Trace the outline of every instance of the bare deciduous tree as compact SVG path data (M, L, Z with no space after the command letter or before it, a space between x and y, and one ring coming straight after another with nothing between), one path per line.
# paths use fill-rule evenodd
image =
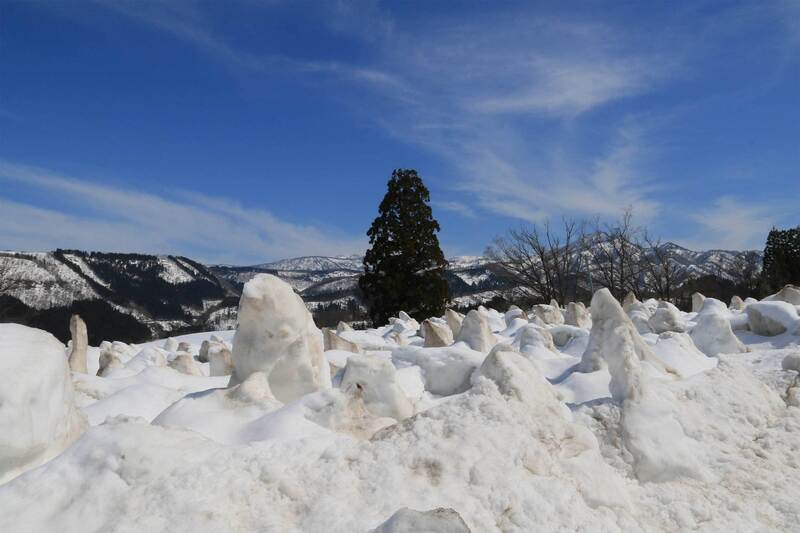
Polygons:
M547 302L554 298L562 304L574 299L578 288L578 281L581 271L581 255L584 230L582 222L564 218L562 230L557 232L547 220L541 225L534 224L515 230L510 230L506 236L496 239L494 245L487 250L487 254L494 260L500 274L508 279L511 283L520 287L531 297Z
M662 243L660 239L654 239L645 231L643 237L643 242L645 246L640 259L640 271L644 273L644 282L648 294L664 300L672 300L680 281L677 263L670 248Z
M627 208L619 220L612 223L602 223L596 219L591 228L592 232L584 235L589 262L590 274L598 285L605 287L618 299L622 299L628 292L632 292L639 298L645 290L645 274L642 270L641 257L643 229L633 225L631 208Z

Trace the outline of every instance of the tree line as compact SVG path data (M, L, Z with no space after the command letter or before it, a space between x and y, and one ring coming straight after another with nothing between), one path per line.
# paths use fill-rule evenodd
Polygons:
M499 295L498 301L523 305L554 300L563 305L570 301L588 302L596 288L606 288L620 301L630 292L640 299L652 297L673 302L683 308L689 308L692 293L696 291L728 302L733 295L760 297L775 291L787 283L800 284L800 228L771 230L762 256L756 251L738 253L730 265L717 264L716 271L698 277L688 272L676 247L652 235L647 228L634 223L630 208L614 221L563 219L558 225L547 221L510 230L487 249L494 272L510 288ZM415 170L397 169L392 174L377 217L367 233L370 243L359 284L373 324L384 324L403 309L416 319L440 315L448 303L448 287L445 278L446 262L437 237L440 227L432 215L429 192Z

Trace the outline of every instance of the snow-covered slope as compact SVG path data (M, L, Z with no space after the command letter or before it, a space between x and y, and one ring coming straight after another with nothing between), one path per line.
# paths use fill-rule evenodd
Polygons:
M335 334L352 347L318 353L320 335L290 287L267 275L248 287L246 326L236 332L208 332L139 345L110 344L90 349L89 369L115 359L102 376L72 373L76 403L92 426L58 456L0 486L0 531L163 531L199 533L209 531L318 532L419 531L488 532L567 531L796 531L800 518L797 496L800 492L800 385L796 360L800 342L796 329L767 338L741 329L735 332L747 348L710 357L697 350L693 340L713 333L697 313L677 313L689 332L639 333L624 308L606 290L597 292L591 306L591 328L546 323L516 308L505 315L489 308L472 311L470 320L489 329L479 350L460 342L426 348L420 324L402 313L385 326L363 330L343 329ZM250 370L229 384L228 376L210 376L204 353L231 353ZM714 301L701 312L716 314L728 329L749 317ZM25 353L40 349L28 332L14 335L15 361L24 369ZM38 404L10 404L17 417L0 418L0 436L16 430L2 421L21 418ZM309 372L287 372L285 365L306 361L311 369L332 371L309 384ZM450 328L446 319L430 317L438 328ZM322 355L327 365L312 364ZM659 304L641 304L655 312Z

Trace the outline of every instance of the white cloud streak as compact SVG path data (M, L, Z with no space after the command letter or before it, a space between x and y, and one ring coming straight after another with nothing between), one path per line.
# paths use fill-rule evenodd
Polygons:
M95 183L61 175L42 169L0 160L0 180L12 181L34 189L58 194L71 209L48 209L0 198L0 247L12 249L52 249L58 247L118 251L183 254L208 262L245 264L301 255L355 253L365 249L365 240L330 229L287 222L264 210L248 208L232 200L178 191L173 198Z
M714 248L736 250L761 248L771 227L779 221L783 213L776 202L763 203L745 202L732 196L723 196L716 199L711 207L700 212L688 215L691 219L698 223L699 228L694 236L680 241L690 249L701 250Z

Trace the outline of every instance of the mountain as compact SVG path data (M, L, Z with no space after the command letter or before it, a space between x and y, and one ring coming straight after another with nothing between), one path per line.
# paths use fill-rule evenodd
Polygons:
M238 300L238 292L203 265L186 257L88 252L72 250L58 250L54 252L25 253L0 251L0 319L41 326L65 341L68 336L67 325L71 312L75 310L102 323L104 331L121 331L129 333L118 338L142 340L175 332L199 328L230 327L235 324L235 306ZM90 328L90 341L104 340L95 338Z
M135 341L187 332L235 327L238 299L244 284L258 273L271 273L289 283L302 297L320 325L334 325L340 320L360 320L366 316L356 281L362 270L361 256L307 256L248 266L204 265L183 256L106 253L71 250L57 250L53 252L0 252L0 321L14 321L47 329L65 342L69 337L68 324L70 314L77 311L87 320L91 342L95 345L104 339L96 337L98 330L109 338ZM446 274L454 307L469 307L484 303L511 288L496 272L496 268L488 258L479 256L459 256L450 258ZM709 275L733 279L744 252L723 250L693 251L667 242L681 282Z

